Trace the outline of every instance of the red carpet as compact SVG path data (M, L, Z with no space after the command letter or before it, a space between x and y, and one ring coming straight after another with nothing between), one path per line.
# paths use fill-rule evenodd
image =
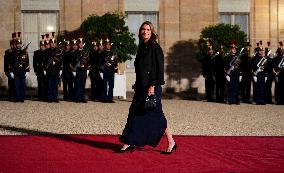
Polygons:
M49 134L37 136L32 135L26 136L0 136L0 173L26 172L31 173L60 172L72 172L76 173L95 172L167 172L175 173L180 172L225 172L223 173L254 172L284 172L284 137L217 137L195 136L174 136L178 145L177 151L171 155L161 155L160 152L166 148L166 138L163 138L160 144L157 148L145 147L147 148L137 150L132 153L125 153L121 154L113 152L121 147L117 136L107 135L54 135Z

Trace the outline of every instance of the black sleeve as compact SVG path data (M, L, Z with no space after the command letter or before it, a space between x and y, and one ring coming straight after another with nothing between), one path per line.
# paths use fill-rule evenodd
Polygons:
M38 71L38 58L37 54L38 56L37 51L35 51L33 57L33 68L35 73L39 72Z
M152 56L152 70L149 77L149 84L152 85L163 85L165 83L164 80L164 55L162 50L160 46L156 43L154 44L154 48Z
M201 66L202 64L202 75L206 75L206 68L207 70L206 62L206 58L208 57L204 56L202 59Z
M4 71L6 74L9 73L9 63L10 65L9 59L12 57L10 56L9 58L10 53L9 55L8 50L6 50L4 56Z

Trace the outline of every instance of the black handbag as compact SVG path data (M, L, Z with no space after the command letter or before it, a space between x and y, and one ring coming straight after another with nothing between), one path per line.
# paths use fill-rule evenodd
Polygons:
M147 96L145 102L145 106L144 106L146 110L152 110L156 109L157 103L156 97L153 93L153 95Z

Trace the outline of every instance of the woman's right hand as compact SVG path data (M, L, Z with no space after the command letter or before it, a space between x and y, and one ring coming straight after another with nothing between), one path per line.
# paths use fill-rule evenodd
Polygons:
M151 86L148 88L148 92L147 95L150 96L150 95L154 95L155 87L156 86Z

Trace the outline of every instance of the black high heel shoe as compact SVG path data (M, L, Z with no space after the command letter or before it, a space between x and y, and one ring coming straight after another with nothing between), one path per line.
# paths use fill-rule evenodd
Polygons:
M175 152L177 148L177 144L175 143L173 147L170 151L165 151L161 152L161 154L165 154L168 155L173 153L174 150Z
M133 152L135 149L133 145L131 145L124 150L119 150L115 153L122 153L129 152Z

